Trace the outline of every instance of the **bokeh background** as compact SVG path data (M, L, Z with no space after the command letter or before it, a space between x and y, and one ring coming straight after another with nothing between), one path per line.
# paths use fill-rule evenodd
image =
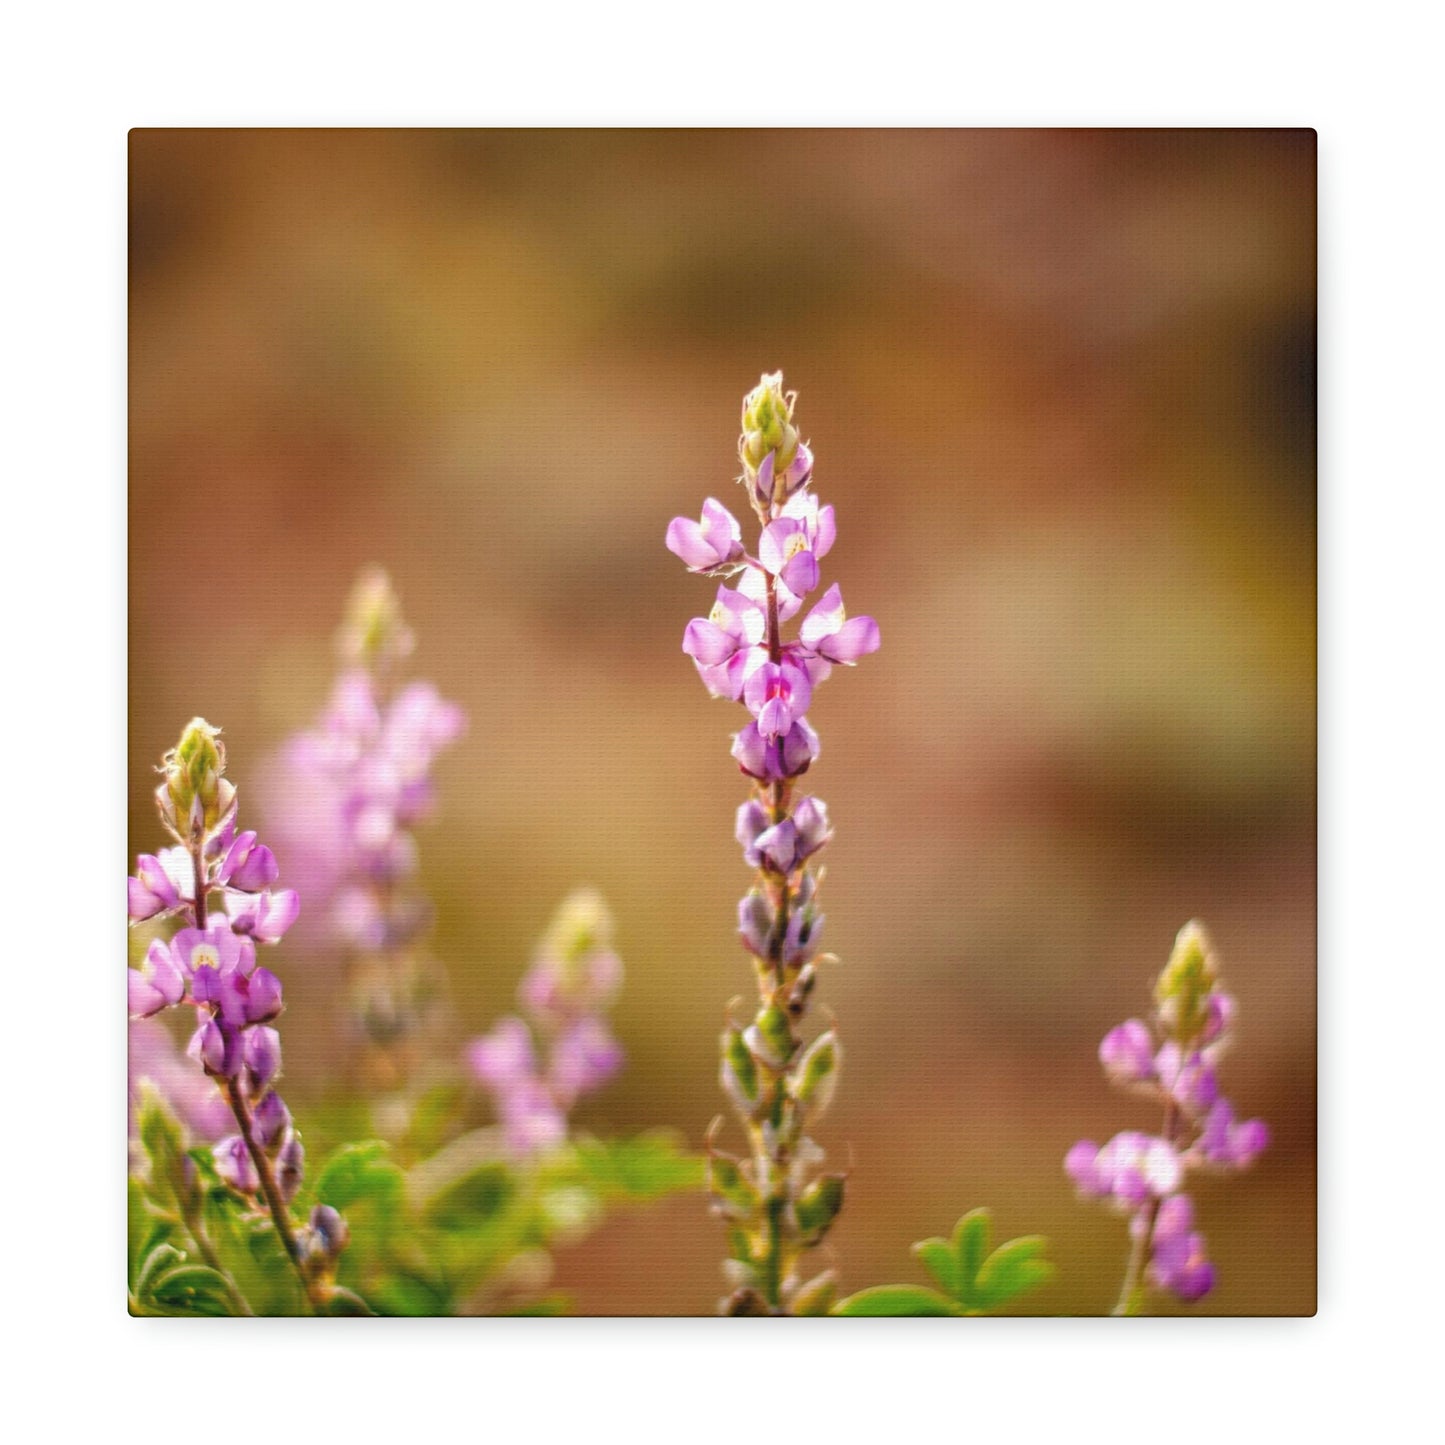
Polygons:
M743 786L726 751L739 714L705 695L678 643L711 592L662 548L665 523L711 494L733 504L738 403L763 370L783 368L841 532L824 572L882 625L884 650L823 687L812 713L825 750L808 783L831 805L829 944L844 960L822 983L848 1049L842 1089L818 1136L855 1174L833 1243L848 1288L922 1275L907 1246L987 1203L1000 1231L1048 1233L1059 1278L1026 1302L1033 1312L1103 1312L1116 1294L1126 1248L1122 1222L1074 1199L1060 1162L1076 1138L1156 1125L1150 1107L1109 1090L1095 1060L1101 1033L1140 1009L1179 925L1197 915L1211 927L1242 1019L1224 1083L1244 1111L1270 1120L1275 1143L1251 1174L1196 1191L1221 1281L1201 1313L1311 1313L1316 1298L1315 139L1312 131L138 131L130 137L130 851L156 845L151 767L194 713L224 725L242 798L283 738L311 719L331 687L333 634L352 578L368 562L390 569L420 640L414 668L468 708L471 732L439 765L440 807L420 842L459 1042L503 1012L551 910L575 883L595 883L614 905L629 979L615 1017L630 1057L626 1073L578 1114L601 1134L670 1123L698 1145L720 1102L714 1051L724 1003L752 986L732 926L746 875L730 833ZM559 1260L558 1282L586 1313L709 1313L721 1291L722 1230L696 1196L617 1218ZM286 944L288 1098L299 1117L335 1087L345 1047L334 971Z

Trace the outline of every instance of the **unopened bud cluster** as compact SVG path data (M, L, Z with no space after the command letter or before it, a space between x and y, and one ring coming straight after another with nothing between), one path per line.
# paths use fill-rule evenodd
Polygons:
M739 448L743 484L760 527L756 556L745 549L738 520L715 498L705 501L700 521L677 517L667 529L666 544L693 572L737 579L736 589L720 583L712 612L687 624L682 645L711 695L742 704L750 717L734 738L732 754L753 788L736 815L735 837L756 879L738 906L738 935L754 963L759 991L757 1012L726 1027L721 1040L721 1084L748 1129L753 1150L744 1161L710 1149L714 1207L730 1222L732 1252L728 1314L825 1312L833 1288L832 1275L805 1281L799 1266L801 1253L822 1241L843 1204L843 1175L818 1170L824 1155L806 1132L826 1108L836 1085L842 1050L834 1028L806 1043L803 1025L817 979L822 928L816 857L832 835L826 806L819 798L795 796L796 782L819 755L819 738L806 717L814 691L838 664L851 665L880 646L879 628L872 617L848 618L838 586L828 587L788 641L781 632L820 584L819 564L836 539L835 513L812 492L813 456L794 423L795 395L783 392L781 374L770 374L744 400Z
M1236 1006L1222 987L1210 943L1202 927L1193 921L1182 929L1154 991L1156 1010L1152 1020L1129 1019L1108 1032L1098 1050L1106 1075L1115 1084L1160 1102L1165 1116L1160 1134L1122 1131L1101 1147L1091 1140L1080 1141L1068 1153L1064 1167L1084 1197L1106 1200L1129 1217L1138 1277L1127 1282L1123 1307L1138 1303L1127 1298L1147 1283L1191 1303L1203 1297L1215 1284L1216 1270L1206 1256L1204 1236L1194 1228L1194 1204L1183 1188L1192 1170L1231 1171L1246 1167L1268 1146L1268 1127L1259 1119L1239 1121L1229 1100L1221 1093L1216 1072L1220 1057L1229 1044Z

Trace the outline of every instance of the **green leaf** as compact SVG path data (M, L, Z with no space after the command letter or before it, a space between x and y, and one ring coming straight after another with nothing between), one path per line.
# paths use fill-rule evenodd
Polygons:
M452 1179L428 1201L424 1214L428 1221L443 1228L458 1229L467 1228L490 1220L504 1209L514 1193L514 1187L508 1167L500 1161L487 1161Z
M960 1294L960 1272L958 1256L952 1244L948 1241L936 1237L913 1244L912 1250L950 1297L958 1298Z
M705 1161L685 1149L679 1136L667 1130L657 1130L626 1139L603 1142L588 1138L579 1139L574 1151L577 1164L588 1181L594 1184L603 1195L637 1201L651 1201L673 1193L702 1189Z
M958 1221L952 1236L958 1267L959 1288L955 1297L968 1309L980 1308L975 1283L988 1253L991 1231L991 1217L987 1208L979 1208L969 1212Z
M374 1287L371 1293L371 1301L376 1313L388 1316L415 1317L433 1317L451 1313L448 1296L417 1275L399 1271L387 1276Z
M931 1238L914 1244L913 1251L950 1297L948 1313L980 1315L996 1308L1053 1277L1053 1266L1041 1256L1048 1243L1043 1236L1031 1235L1008 1241L990 1254L991 1220L987 1209L976 1209L960 1218L949 1240ZM873 1291L865 1291L835 1307L834 1313L860 1313L860 1300L873 1313L911 1313L908 1309L891 1310L872 1306ZM883 1304L888 1304L893 1292L913 1287L889 1286ZM923 1290L923 1295L934 1295L932 1290Z
M135 1291L138 1295L145 1295L149 1293L155 1280L168 1268L183 1263L185 1259L184 1254L169 1242L159 1242L145 1256L137 1272Z
M152 1279L146 1292L149 1300L167 1309L195 1314L219 1316L232 1314L232 1297L230 1287L224 1276L208 1266L195 1264L181 1264L162 1273Z
M380 1140L344 1145L333 1153L322 1166L317 1178L315 1191L318 1202L331 1205L344 1213L360 1204L369 1204L375 1207L380 1223L391 1225L404 1207L405 1177L399 1167L390 1159L388 1146Z
M1018 1238L1003 1244L989 1256L976 1279L976 1293L982 1309L992 1309L1047 1281L1054 1273L1053 1265L1040 1257L1048 1242L1043 1236L1033 1235Z
M513 1317L557 1317L567 1314L573 1304L569 1296L555 1293L524 1301L519 1301L508 1305L499 1312L503 1315Z
M370 1317L375 1313L358 1294L344 1287L336 1286L332 1290L326 1309L327 1315L342 1317Z
M177 1230L177 1222L171 1217L157 1214L145 1201L138 1187L129 1197L129 1278L133 1289L138 1289L145 1265L158 1246L172 1244Z
M831 1313L835 1316L852 1317L884 1317L951 1316L959 1313L958 1307L950 1300L932 1289L914 1285L884 1285L866 1289L848 1297L833 1306Z
M137 1130L143 1147L155 1166L163 1173L168 1173L173 1161L180 1158L185 1151L180 1125L163 1098L147 1078L140 1083L137 1107Z
M417 1102L406 1128L406 1142L409 1159L433 1153L443 1145L449 1133L454 1132L454 1122L463 1094L462 1089L455 1083L441 1083L426 1091Z

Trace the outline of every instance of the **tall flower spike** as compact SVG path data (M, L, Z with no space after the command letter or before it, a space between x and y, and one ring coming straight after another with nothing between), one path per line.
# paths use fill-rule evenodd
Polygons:
M1268 1127L1259 1119L1236 1123L1232 1105L1220 1094L1215 1070L1234 1014L1233 1000L1223 992L1212 948L1201 925L1192 921L1180 931L1170 958L1155 984L1156 1013L1151 1023L1132 1018L1110 1030L1100 1044L1099 1057L1109 1081L1155 1098L1164 1110L1158 1136L1126 1130L1100 1147L1091 1140L1079 1141L1068 1153L1063 1166L1082 1196L1106 1201L1129 1217L1130 1255L1115 1315L1140 1314L1148 1286L1167 1291L1185 1303L1194 1303L1212 1289L1217 1274L1205 1254L1205 1236L1194 1228L1193 1201L1183 1189L1191 1170L1236 1170L1248 1166L1268 1144Z
M822 923L812 861L832 836L825 803L796 795L797 781L819 756L819 739L805 715L833 663L851 664L880 646L878 625L871 617L847 618L837 584L829 587L790 641L782 632L820 582L819 563L836 540L835 514L809 491L815 462L794 421L796 396L783 391L781 373L766 374L744 400L739 448L744 488L760 529L755 556L743 551L740 529L725 510L709 498L701 524L677 517L667 529L666 544L694 571L742 570L736 589L720 587L711 616L690 621L682 643L711 695L742 703L750 715L733 739L732 755L752 786L735 819L735 836L755 879L738 907L738 934L753 963L760 997L755 1015L743 1026L730 1020L722 1038L721 1083L749 1138L750 1157L739 1161L710 1150L710 1175L716 1211L728 1221L732 1255L725 1271L735 1291L721 1304L727 1314L788 1314L809 1308L802 1258L825 1237L843 1203L844 1176L818 1172L824 1153L807 1135L835 1091L842 1053L835 1028L804 1044L804 1026L816 980Z
M218 1104L228 1108L237 1131L215 1142L211 1155L218 1178L268 1213L314 1309L324 1308L331 1295L335 1255L320 1257L304 1248L288 1206L302 1181L303 1150L286 1105L272 1086L280 1070L279 1035L269 1024L282 1012L282 987L277 975L257 962L256 945L276 942L296 916L300 903L294 890L272 890L280 872L273 854L251 832L236 834L236 791L225 777L226 757L216 729L198 717L187 726L177 746L166 754L156 801L162 822L183 844L156 856L142 855L127 890L132 923L164 913L178 915L182 926L168 939L153 939L139 969L128 972L128 1003L131 1019L146 1019L174 1006L194 1009L196 1022L188 1050L192 1074L176 1076L182 1066L143 1032L132 1032L132 1073L148 1078L214 1137Z
M292 873L303 881L315 936L344 961L370 1083L384 1089L415 1090L425 1081L412 1076L436 1052L419 1049L417 1039L428 1019L427 1004L442 994L441 979L422 947L431 911L415 880L419 857L414 832L430 810L434 761L465 730L465 714L427 682L396 686L395 673L416 642L389 578L378 568L363 571L352 592L337 642L343 666L330 701L317 723L289 740L268 778L268 815L286 849ZM274 920L254 909L235 922L263 938Z

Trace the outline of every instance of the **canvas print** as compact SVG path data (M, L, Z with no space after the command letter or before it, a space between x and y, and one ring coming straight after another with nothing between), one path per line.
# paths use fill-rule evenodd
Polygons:
M127 1306L132 1315L917 1317L1313 1314L1316 1247L1315 133L1301 130L139 130L129 136L129 708Z

